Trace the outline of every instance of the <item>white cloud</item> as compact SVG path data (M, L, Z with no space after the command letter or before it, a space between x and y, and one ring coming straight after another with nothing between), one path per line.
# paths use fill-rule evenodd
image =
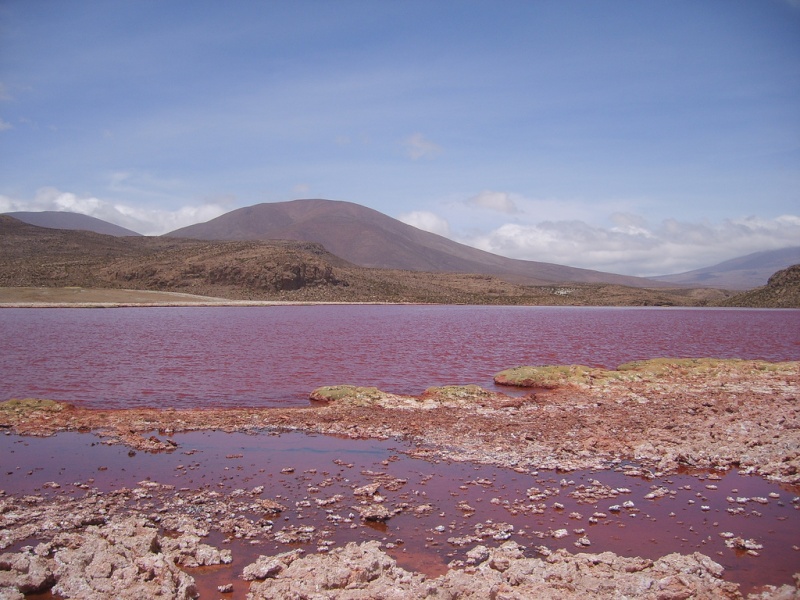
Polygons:
M499 226L498 219L505 219L507 215L513 215L515 221L526 222L543 220L560 221L580 220L592 223L604 221L611 215L618 215L621 224L626 216L630 219L637 210L646 209L652 205L652 200L645 197L613 198L594 198L589 199L579 196L528 196L512 191L502 191L494 189L487 189L471 196L464 195L451 201L451 208L460 208L463 213L463 206L484 210L484 227L486 227L485 219L489 219ZM496 214L491 215L488 210Z
M492 210L508 214L514 214L520 212L514 201L509 193L486 190L470 198L465 202L469 205Z
M182 181L175 178L164 178L147 171L119 171L108 174L108 188L115 193L142 197L157 198L162 201L168 198L174 198L178 191L182 189Z
M401 221L416 228L450 238L451 233L448 222L443 218L429 211L414 211L396 217Z
M3 131L14 128L12 124L0 118L0 131Z
M48 187L38 190L34 198L30 200L22 200L0 195L0 212L33 211L59 211L79 213L104 220L146 235L160 235L182 227L212 219L230 210L224 203L213 202L184 206L174 210L148 207L137 207L93 197L86 197Z
M484 250L509 257L547 262L617 273L644 276L681 272L712 265L725 260L754 252L798 245L800 238L800 216L788 215L772 219L764 219L753 217L726 220L716 224L683 222L673 219L666 220L653 227L638 215L613 215L614 226L609 228L591 225L581 221L546 221L531 225L505 224L487 233L459 240Z
M425 138L422 134L417 132L406 138L403 143L406 149L407 155L414 160L422 158L433 158L442 152L442 148L437 144Z
M302 183L298 183L292 187L292 193L298 196L307 197L311 189L309 184Z

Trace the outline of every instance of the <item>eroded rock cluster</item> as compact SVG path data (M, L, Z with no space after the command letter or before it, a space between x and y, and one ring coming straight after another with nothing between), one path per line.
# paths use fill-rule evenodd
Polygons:
M515 598L559 599L568 598L694 598L698 599L741 598L737 585L722 579L722 567L703 554L671 554L656 560L621 557L609 552L597 554L573 553L539 546L532 557L525 556L524 548L512 540L492 549L479 544L467 553L466 560L453 563L447 573L435 578L403 570L382 548L378 541L349 544L326 553L306 555L300 549L260 558L244 567L239 577L250 582L248 600L285 599L387 599L429 598L454 599ZM185 538L172 539L158 534L158 530L144 519L130 517L87 528L82 532L58 534L51 541L0 555L0 599L22 600L27 593L52 592L64 598L80 598L84 600L160 598L189 599L199 596L193 579L180 566L230 563L230 554ZM768 589L756 597L771 598L793 598L799 592L795 586Z
M59 533L50 541L26 547L19 552L0 554L0 598L10 600L23 599L25 593L50 591L62 597L89 600L158 598L189 599L198 596L194 580L178 567L190 557L196 564L198 559L206 564L219 564L230 557L193 539L189 544L180 539L172 540L159 536L158 530L145 520L131 517L107 522L101 526L91 525L78 532Z
M382 551L376 541L359 544L351 543L328 554L300 558L292 553L274 559L273 568L269 575L251 585L248 600L319 598L324 599L394 599L423 598L440 599L535 598L544 600L596 598L640 598L644 599L689 598L704 599L741 598L736 585L721 580L722 568L703 554L682 555L671 554L655 561L620 557L612 553L592 554L574 554L561 550L552 552L545 547L540 547L537 558L526 558L521 547L516 542L506 542L495 549L477 545L469 554L468 565L455 566L441 577L429 578L399 568L394 560Z

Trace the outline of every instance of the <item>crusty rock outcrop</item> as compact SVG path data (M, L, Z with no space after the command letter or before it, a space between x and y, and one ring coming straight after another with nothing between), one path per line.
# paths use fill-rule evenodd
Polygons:
M451 569L444 575L433 579L401 569L393 559L381 550L377 541L358 544L352 543L326 554L313 555L284 562L274 561L275 567L262 579L251 584L248 600L296 599L302 598L358 600L363 599L405 599L414 598L480 600L488 598L505 599L537 598L542 600L632 598L649 600L678 599L712 600L742 598L737 585L722 579L723 568L702 553L688 555L671 554L656 560L621 557L609 552L598 554L572 554L564 550L552 551L542 547L537 557L525 558L523 548L513 541L491 550L479 545L470 554L473 564Z
M251 584L248 600L315 598L320 600L327 599L354 599L381 598L388 600L420 597L421 586L425 580L423 575L413 574L398 567L395 560L380 550L380 542L373 541L357 544L352 542L327 554L316 554L292 560L282 568L273 570L269 576Z
M0 596L3 600L17 598L26 593L51 591L60 597L87 600L140 600L147 598L186 600L198 597L193 578L181 570L176 564L219 564L224 556L203 544L181 544L180 540L168 543L172 550L163 547L166 541L160 537L157 530L143 518L131 517L100 525L89 526L84 531L58 534L50 541L26 548L19 552L0 554Z

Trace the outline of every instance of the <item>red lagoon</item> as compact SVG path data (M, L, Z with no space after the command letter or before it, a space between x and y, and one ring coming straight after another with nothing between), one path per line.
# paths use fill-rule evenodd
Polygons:
M703 357L775 360L800 360L800 310L625 308L326 305L318 306L73 309L0 309L0 398L44 397L96 408L162 407L187 408L250 406L286 406L306 404L309 392L318 386L348 383L376 387L399 394L419 394L428 386L473 383L491 389L493 374L517 365L583 364L611 369L627 361L663 357Z

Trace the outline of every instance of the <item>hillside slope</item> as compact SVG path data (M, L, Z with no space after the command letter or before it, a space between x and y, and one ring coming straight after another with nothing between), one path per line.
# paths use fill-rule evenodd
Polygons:
M282 291L337 283L333 274L334 267L346 265L344 261L328 253L319 245L293 242L216 242L150 237L118 237L83 231L43 228L27 224L7 216L0 215L0 287L65 287L130 288L147 290L174 291L233 298L260 297Z
M767 285L735 295L722 303L723 306L778 308L800 308L800 263L772 274L768 281Z
M510 259L470 247L408 225L372 209L349 202L316 199L260 204L235 210L209 221L169 232L166 236L211 240L250 240L283 239L308 241L321 244L330 252L354 264L367 267L420 271L491 274L519 283L536 284L568 282L617 284L640 287L660 287L664 285L645 279L570 267L548 263Z
M733 290L745 290L765 285L767 281L775 272L800 262L800 246L775 250L758 252L739 257L710 266L683 273L654 277L654 280L692 287L712 287Z
M39 212L15 212L3 213L6 215L35 226L57 229L88 231L113 236L140 236L141 234L125 228L94 217L78 213L59 211L43 211Z

